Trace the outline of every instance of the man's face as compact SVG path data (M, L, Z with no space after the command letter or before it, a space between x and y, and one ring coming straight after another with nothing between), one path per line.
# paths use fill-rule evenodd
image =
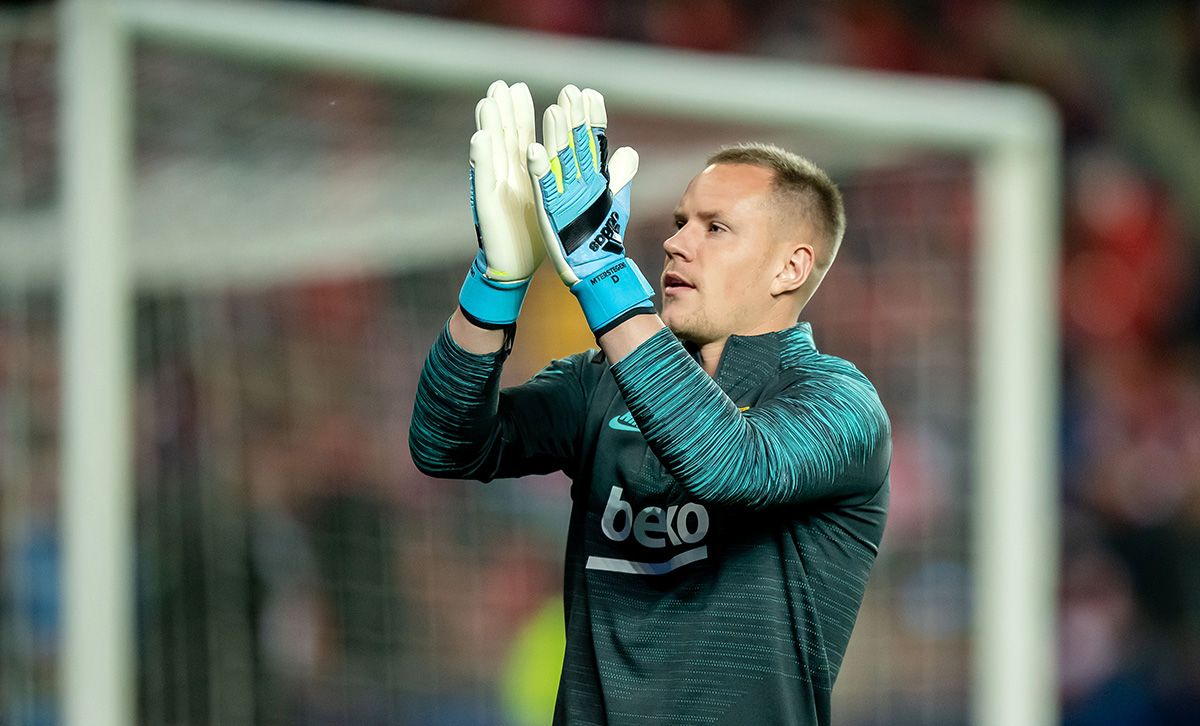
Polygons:
M662 320L678 337L702 344L736 334L753 334L775 302L770 288L786 252L786 245L777 243L778 225L773 205L773 171L748 164L719 164L708 167L691 181L675 212L676 233L662 244L666 255L662 280Z

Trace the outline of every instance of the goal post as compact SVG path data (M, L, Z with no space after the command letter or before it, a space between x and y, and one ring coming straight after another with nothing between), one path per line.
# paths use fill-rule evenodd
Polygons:
M163 0L70 0L61 7L64 205L62 266L64 338L63 508L67 547L62 699L67 723L103 726L132 723L132 528L130 471L132 294L144 267L169 276L172 268L156 263L153 249L130 255L131 47L134 41L197 49L279 66L332 70L384 82L478 90L497 77L525 80L537 94L555 91L566 80L602 89L612 112L650 110L665 118L750 122L792 127L878 147L956 152L971 158L978 210L975 279L974 501L972 526L973 616L972 720L984 726L1057 722L1054 634L1058 511L1057 454L1058 359L1056 286L1059 254L1060 150L1057 114L1043 95L1018 87L818 67L783 61L679 51L616 42L554 37L421 17L300 3ZM354 254L400 260L407 240L364 241ZM421 252L422 265L463 256L454 248ZM302 260L256 267L264 278Z
M112 2L65 2L60 9L60 158L63 196L62 315L60 348L62 364L61 491L63 570L62 645L59 673L64 723L133 724L134 622L134 541L132 467L133 307L127 244L130 160L129 114L130 40Z

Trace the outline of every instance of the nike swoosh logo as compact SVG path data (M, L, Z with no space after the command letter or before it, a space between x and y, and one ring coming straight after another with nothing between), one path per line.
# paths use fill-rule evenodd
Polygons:
M640 433L640 429L638 428L634 419L631 413L627 412L613 418L609 422L609 427L615 430Z

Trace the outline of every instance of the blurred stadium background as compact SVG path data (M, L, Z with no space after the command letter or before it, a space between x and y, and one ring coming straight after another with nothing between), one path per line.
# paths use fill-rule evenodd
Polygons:
M404 444L415 379L427 348L452 308L473 245L463 172L475 93L268 65L160 43L135 46L133 236L139 240L135 362L136 682L140 724L387 724L493 726L547 723L561 652L561 559L569 498L558 476L475 485L431 481L414 471ZM542 32L860 68L1029 84L1052 96L1064 120L1061 475L1062 535L1058 673L1064 724L1193 724L1200 707L1200 292L1200 2L1184 1L851 0L807 3L723 0L376 0L338 3ZM614 115L614 140L642 151L631 248L654 277L678 192L715 145L750 137L779 141L828 167L846 192L850 227L837 266L808 311L820 348L855 361L875 382L895 421L894 498L884 545L835 694L839 724L959 724L971 721L973 264L978 209L970 160L963 154L882 150L776 127L669 119L625 109ZM56 3L0 1L0 724L59 724L61 627L59 267L61 198ZM505 380L517 384L552 358L592 345L573 302L551 278L535 281Z

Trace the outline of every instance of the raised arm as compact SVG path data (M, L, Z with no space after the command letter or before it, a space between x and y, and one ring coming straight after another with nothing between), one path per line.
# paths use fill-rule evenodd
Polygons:
M423 368L417 390L409 436L410 451L418 469L432 477L486 480L573 469L586 403L581 374L587 353L555 361L525 384L501 390L499 380L506 351L471 352L457 341L466 337L468 346L479 339L452 333L464 324L458 313L434 344Z
M659 329L612 366L613 373L627 405L648 442L671 475L700 501L759 508L873 494L882 482L890 462L890 425L872 385L852 365L831 357L816 361L776 397L742 413L667 329Z
M570 430L572 422L559 420L559 429L547 434L528 426L528 421L553 420L555 413L544 410L574 399L571 384L565 381L535 382L506 393L499 390L500 372L530 280L544 257L544 244L534 207L532 185L525 169L525 154L534 134L533 105L527 86L496 81L475 108L476 131L471 139L469 157L470 202L479 248L459 294L459 307L430 352L419 382L409 439L414 461L421 470L433 476L487 479L553 470L560 466L566 448L559 434ZM559 417L583 414L580 410Z

